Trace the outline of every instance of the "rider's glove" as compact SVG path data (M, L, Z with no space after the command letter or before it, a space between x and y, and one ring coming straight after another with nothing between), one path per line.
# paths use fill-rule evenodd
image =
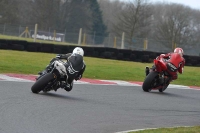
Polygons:
M61 56L63 55L60 54L56 55L56 58L61 58Z
M75 78L76 81L81 79L82 77L82 75L80 75Z
M159 60L160 58L160 56L158 56L157 55L156 60Z

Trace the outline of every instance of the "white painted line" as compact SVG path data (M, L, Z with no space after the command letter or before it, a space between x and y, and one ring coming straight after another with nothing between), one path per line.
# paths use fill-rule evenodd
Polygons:
M160 129L158 128L147 128L143 129L139 129L131 130L116 132L117 133L126 133L140 131L151 130ZM164 128L170 128L168 129L172 128L176 128L187 127L185 128L190 127L192 126L176 126L174 127L161 127Z
M175 85L171 84L167 87L169 88L180 89L192 89L190 87L181 85Z
M137 84L136 84L125 81L117 80L99 80L102 81L107 82L116 83L117 85L126 86L142 86Z
M17 78L4 75L0 74L0 78L4 80L2 81L6 80L4 81L10 81L23 82L33 82L33 81L20 78Z
M158 129L156 128L148 128L144 129L140 129L130 130L118 132L115 133L126 133L139 131L149 130L154 129Z
M177 87L184 88L189 86L178 85L170 84L169 87L174 87L175 88Z
M91 84L89 82L79 81L74 81L74 84Z

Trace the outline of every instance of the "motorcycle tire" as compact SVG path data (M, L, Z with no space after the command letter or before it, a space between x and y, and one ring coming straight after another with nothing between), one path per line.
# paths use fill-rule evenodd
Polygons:
M143 91L148 92L150 92L151 91L153 87L155 82L156 82L156 76L158 76L158 73L153 71L154 72L150 72L145 79L145 81L144 81L142 86L143 90Z
M52 73L48 73L46 74L40 78L35 82L31 88L32 92L35 93L39 93L42 89L43 91L44 87L48 84L48 82L54 79L54 77Z

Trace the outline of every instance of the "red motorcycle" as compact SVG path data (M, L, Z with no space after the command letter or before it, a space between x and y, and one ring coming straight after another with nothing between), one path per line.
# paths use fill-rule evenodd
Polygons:
M174 53L173 52L169 58L169 59L160 58L156 59L154 59L154 65L150 70L149 68L149 73L146 77L143 83L142 87L145 92L150 92L152 90L159 90L159 92L163 92L168 86L172 80L172 75L177 72L181 61L181 57L180 54ZM148 68L149 67L145 68L148 69Z

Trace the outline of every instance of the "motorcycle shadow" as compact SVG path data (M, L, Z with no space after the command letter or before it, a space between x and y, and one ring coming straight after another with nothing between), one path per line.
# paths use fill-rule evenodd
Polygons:
M48 93L44 93L40 92L42 93L36 94L39 95L49 97L60 99L74 100L77 101L85 101L87 100L82 98L76 97L74 97L62 94L53 93L49 92Z
M161 95L165 97L171 97L182 98L186 98L188 97L180 94L176 94L167 92L157 92L151 91L150 93L152 94Z

